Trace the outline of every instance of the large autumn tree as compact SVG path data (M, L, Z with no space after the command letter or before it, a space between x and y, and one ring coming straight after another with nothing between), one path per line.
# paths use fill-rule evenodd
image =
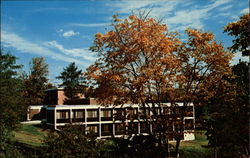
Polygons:
M36 57L35 59L34 57L30 63L30 71L28 75L24 76L25 86L25 94L24 94L27 99L29 104L31 105L33 104L34 105L43 104L44 99L45 95L45 90L50 87L50 84L48 82L48 76L49 72L48 69L48 65L43 57Z
M99 58L93 65L89 67L87 73L88 77L96 87L96 91L99 102L104 105L110 104L114 105L121 105L130 102L133 104L139 104L140 107L149 108L153 115L149 116L148 120L154 121L160 128L158 138L160 144L167 146L169 137L168 126L171 126L168 118L163 115L157 113L156 107L162 107L162 102L168 100L174 107L176 102L182 100L184 103L184 107L196 99L195 94L202 93L208 97L212 95L211 89L229 68L228 64L231 57L230 53L224 50L223 46L215 41L212 33L203 32L196 30L187 29L188 39L187 43L183 43L177 38L176 34L169 32L166 25L162 24L153 18L149 18L146 14L130 15L127 19L121 20L116 16L114 16L113 30L109 31L105 34L97 33L95 37L95 44L92 48L93 51L98 52ZM176 153L178 153L180 140L184 130L183 122L181 121L178 130L176 130L173 137L177 140ZM183 121L184 116L184 111L181 115Z
M233 39L233 44L230 48L231 50L235 52L239 51L243 53L241 54L244 56L249 56L250 54L250 47L249 49L250 41L250 28L249 30L250 24L250 15L249 13L247 14L243 14L245 15L241 16L239 20L228 24L228 25L225 26L224 31L225 32L226 32L230 35L235 37L234 41Z

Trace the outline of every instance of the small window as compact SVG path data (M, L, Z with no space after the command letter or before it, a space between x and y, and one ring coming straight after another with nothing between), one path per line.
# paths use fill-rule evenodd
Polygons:
M87 113L87 117L90 118L97 118L98 116L98 110L88 110Z
M94 133L98 133L98 125L91 125L87 126L87 131L88 133L93 132Z
M112 110L104 109L102 109L101 112L101 117L112 117Z
M74 111L74 118L84 118L84 111L83 110L79 111L81 110L76 110L78 111Z
M57 111L56 116L57 119L69 119L69 111Z
M193 130L194 128L194 120L192 119L185 119L185 130Z

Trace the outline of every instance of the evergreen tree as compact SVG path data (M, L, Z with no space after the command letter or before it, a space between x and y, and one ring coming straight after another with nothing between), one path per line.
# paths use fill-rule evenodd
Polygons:
M59 86L63 86L65 89L65 94L69 100L71 100L75 98L78 98L78 94L81 93L85 86L83 84L82 70L78 70L78 67L74 64L76 63L72 62L65 68L63 70L57 78L62 80L62 84Z

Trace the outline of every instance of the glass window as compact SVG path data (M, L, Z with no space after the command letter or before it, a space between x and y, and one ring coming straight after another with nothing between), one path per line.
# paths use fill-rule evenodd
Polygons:
M57 111L56 116L57 119L69 119L69 111Z
M78 111L74 111L74 118L84 118L84 111L82 110L76 110Z
M88 110L87 113L87 117L90 118L97 118L98 116L98 110Z
M112 110L102 109L101 112L101 117L112 117Z
M87 126L87 131L90 132L90 131L96 133L98 133L98 125L91 125Z
M185 130L193 130L194 128L194 120L192 119L185 119Z

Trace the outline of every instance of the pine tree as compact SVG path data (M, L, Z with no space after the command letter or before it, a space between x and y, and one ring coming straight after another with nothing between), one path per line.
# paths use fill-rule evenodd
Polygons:
M65 68L63 70L57 78L62 80L62 84L59 85L62 86L65 88L65 94L69 100L71 100L75 98L78 98L78 94L84 89L84 86L81 84L83 83L82 70L78 70L78 67L74 64L76 63L72 62Z

